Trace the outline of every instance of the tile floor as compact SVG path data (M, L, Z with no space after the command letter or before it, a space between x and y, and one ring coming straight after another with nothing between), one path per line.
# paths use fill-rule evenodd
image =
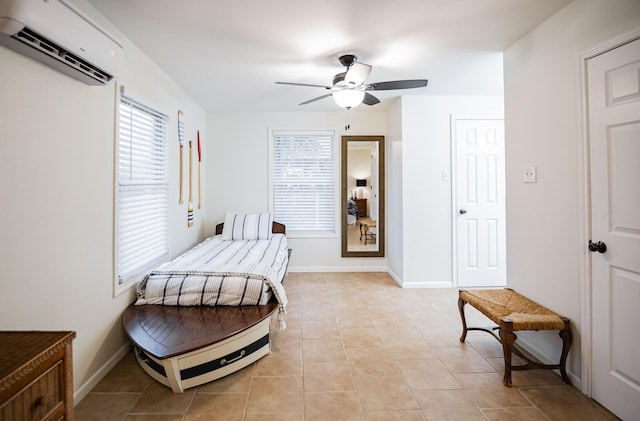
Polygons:
M289 300L286 331L272 331L272 353L240 371L211 383L176 394L145 375L130 352L76 407L76 420L143 420L172 421L215 420L279 420L333 420L613 420L617 418L572 387L564 384L555 373L547 370L535 370L513 373L513 389L502 386L502 361L500 344L484 332L470 332L466 344L459 343L460 325L456 289L402 289L385 273L292 273L284 280ZM482 315L467 306L468 325L485 325Z

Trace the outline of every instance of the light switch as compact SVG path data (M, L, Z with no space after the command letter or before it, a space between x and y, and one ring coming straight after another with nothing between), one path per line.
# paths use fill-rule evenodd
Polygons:
M442 181L449 181L449 173L446 171L442 171Z
M526 169L523 175L523 182L526 183L536 183L537 181L537 167L535 166L531 166L527 168Z

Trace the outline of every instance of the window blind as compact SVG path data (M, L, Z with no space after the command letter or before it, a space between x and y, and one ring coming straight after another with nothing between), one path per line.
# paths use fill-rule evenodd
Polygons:
M122 95L119 110L118 174L117 231L117 263L118 283L122 285L132 281L148 268L168 258L168 186L167 167L168 163L167 142L167 117Z
M333 131L306 131L302 132L272 131L272 201L274 220L284 223L287 227L287 232L310 233L335 233L335 186L334 135Z

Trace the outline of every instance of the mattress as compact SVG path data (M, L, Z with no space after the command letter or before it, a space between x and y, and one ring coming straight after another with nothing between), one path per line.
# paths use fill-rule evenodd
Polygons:
M268 240L224 240L222 234L210 237L204 241L173 260L164 264L147 274L138 287L136 305L154 304L180 306L193 306L197 305L216 306L264 305L274 296L283 311L287 301L282 281L286 273L288 258L288 247L286 237L282 234L273 234Z

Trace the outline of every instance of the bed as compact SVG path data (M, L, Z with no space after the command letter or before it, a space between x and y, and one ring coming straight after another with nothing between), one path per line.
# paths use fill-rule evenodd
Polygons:
M143 369L152 377L177 393L230 374L249 365L270 352L270 333L272 317L277 314L277 326L284 329L287 298L282 283L286 273L290 251L287 246L285 225L271 220L270 214L228 214L223 224L217 225L215 234L176 258L149 272L137 288L137 300L125 310L123 318L125 330L133 344L136 358Z
M355 225L356 222L359 218L359 214L356 202L352 199L348 199L347 204L347 224L351 225Z

